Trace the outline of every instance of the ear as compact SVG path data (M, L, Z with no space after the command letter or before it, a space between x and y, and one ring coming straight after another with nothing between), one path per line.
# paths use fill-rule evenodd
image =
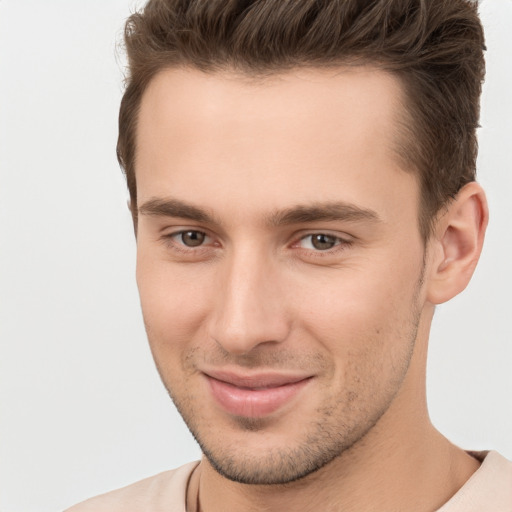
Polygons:
M481 253L486 229L488 222L488 208L485 194L481 186L475 182L470 182L461 189L454 200L440 214L436 222L434 231L429 242L430 260L430 273L427 291L427 300L434 304L440 304L449 300L465 289L473 274Z

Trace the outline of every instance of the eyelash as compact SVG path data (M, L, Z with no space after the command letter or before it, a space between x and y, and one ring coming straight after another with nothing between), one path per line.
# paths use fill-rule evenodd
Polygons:
M346 249L352 245L352 241L323 231L316 231L301 236L290 246L315 257L321 257L332 256ZM192 233L199 234L205 237L205 240L212 239L206 232L195 229L187 229L163 235L161 238L167 247L182 253L189 254L197 254L206 250L210 247L202 243L195 247L188 246L183 243L176 240L179 237L187 233ZM323 250L319 249L314 249L299 247L300 243L309 238L320 235L333 239L335 245L331 248ZM313 245L311 241L310 245Z
M187 233L192 233L204 235L206 239L212 238L205 232L200 230L194 229L186 229L175 232L167 234L164 234L161 238L164 242L166 246L172 249L186 254L197 253L202 250L203 251L208 247L203 244L199 245L195 247L191 247L186 245L182 242L177 242L175 239Z
M352 246L353 241L347 237L347 239L327 232L319 231L308 233L302 236L295 242L292 245L306 257L310 259L329 258L335 257ZM310 239L315 236L318 236L321 235L334 239L335 244L332 248L323 250L317 249L312 249L300 247L301 242L309 238ZM311 240L308 244L312 245Z

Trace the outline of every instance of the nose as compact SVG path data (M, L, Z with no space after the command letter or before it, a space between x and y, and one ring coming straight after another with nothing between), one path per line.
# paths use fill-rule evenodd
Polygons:
M213 338L225 351L235 355L244 355L263 344L275 344L283 342L288 336L291 323L286 310L285 292L283 293L278 264L267 255L250 250L239 251L226 258L221 271L218 276L219 279L210 333Z

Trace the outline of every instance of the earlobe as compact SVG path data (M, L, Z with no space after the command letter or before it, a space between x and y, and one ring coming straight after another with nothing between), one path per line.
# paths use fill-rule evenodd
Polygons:
M465 289L472 276L481 253L488 220L488 209L485 194L481 186L474 181L464 186L453 200L440 215L435 227L430 244L432 258L431 263L431 272L428 288L428 300L434 304L440 304L449 300Z

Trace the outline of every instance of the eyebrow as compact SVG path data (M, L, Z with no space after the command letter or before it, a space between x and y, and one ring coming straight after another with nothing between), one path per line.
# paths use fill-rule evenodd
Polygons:
M274 227L284 226L294 224L309 223L321 221L337 221L356 222L365 221L373 223L381 222L379 215L373 210L360 207L350 203L342 202L316 202L308 205L297 205L281 210L275 210L265 217L265 223ZM159 216L181 218L193 221L221 225L221 223L207 210L174 198L154 198L147 201L138 208L139 215Z
M326 203L314 203L310 205L299 205L272 213L267 220L268 224L275 226L315 222L320 221L345 221L349 222L368 221L374 223L382 221L377 213L370 209L363 208L349 203L341 202L328 202Z
M139 207L138 211L140 215L175 217L182 218L199 222L214 223L214 218L206 210L176 199L166 199L154 198L149 200Z

